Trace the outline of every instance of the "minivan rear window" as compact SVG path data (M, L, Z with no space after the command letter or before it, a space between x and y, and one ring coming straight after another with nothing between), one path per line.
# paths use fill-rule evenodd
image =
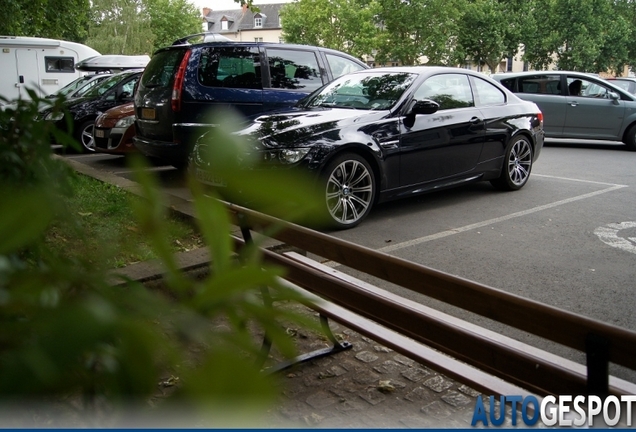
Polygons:
M141 79L141 86L148 88L153 87L166 88L172 86L175 73L185 53L185 49L173 49L156 53L151 59L145 69Z

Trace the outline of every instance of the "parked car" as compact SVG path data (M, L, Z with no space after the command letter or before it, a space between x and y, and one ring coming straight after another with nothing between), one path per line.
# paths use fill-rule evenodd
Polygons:
M603 79L586 73L563 71L534 71L530 72L497 74L492 77L522 99L534 102L539 106L545 117L544 129L546 137L555 138L573 138L621 141L632 151L636 151L636 96Z
M135 119L134 112L134 104L131 102L111 108L99 116L95 122L93 136L95 144L94 149L97 152L113 154L126 154L137 151L132 140L135 134L135 130L134 123Z
M606 78L607 81L620 88L628 92L633 95L636 95L636 78L626 77L616 77L614 78Z
M145 155L157 158L177 167L185 167L195 139L207 130L215 121L210 117L214 108L232 107L245 116L249 116L274 109L293 106L297 101L322 85L347 72L369 68L366 64L353 57L341 52L319 47L274 43L240 42L205 42L190 44L183 39L171 46L157 51L146 68L134 99L136 119L135 146Z
M342 76L298 103L294 108L262 115L234 134L244 137L256 164L249 170L270 169L302 170L312 175L324 200L324 212L334 227L343 228L355 227L366 217L374 204L416 194L484 180L503 190L518 190L526 184L543 145L543 116L536 104L521 100L498 83L479 73L457 68L433 67L398 67L363 70ZM223 146L224 142L214 142L209 131L197 141L191 157L192 171L201 182L223 189L226 184L225 178L212 170L212 165L205 155L210 153L210 146Z
M73 135L80 143L83 151L94 151L93 128L96 119L100 114L113 107L132 101L134 88L141 75L142 70L129 70L111 76L90 90L81 97L65 101L65 111L72 117ZM49 106L40 111L39 119L55 122L56 127L67 132L65 112L53 112Z

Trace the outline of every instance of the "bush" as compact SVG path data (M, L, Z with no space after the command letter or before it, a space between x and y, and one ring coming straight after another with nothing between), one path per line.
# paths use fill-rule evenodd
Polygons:
M145 426L219 426L235 418L241 426L250 425L247 414L266 406L276 393L276 382L260 371L263 359L260 339L254 337L254 327L265 333L285 356L293 356L295 346L278 323L281 319L299 319L283 310L271 307L260 296L266 286L275 302L296 298L277 282L283 271L263 264L257 247L247 248L235 257L230 236L230 222L222 203L205 195L196 183L191 183L201 229L213 261L209 275L199 280L181 272L165 237L165 209L154 179L139 161L135 167L147 201L134 207L140 224L167 271L161 293L131 281L119 287L110 286L108 275L79 260L61 258L48 251L41 238L55 218L65 217L59 194L70 193L67 180L71 174L63 163L51 157L50 135L70 146L72 138L50 128L46 121L34 121L41 101L32 93L33 102L23 102L0 112L0 178L3 190L0 196L0 311L0 406L5 409L18 405L2 419L10 426L126 426L135 418ZM159 397L166 388L176 389L169 398Z

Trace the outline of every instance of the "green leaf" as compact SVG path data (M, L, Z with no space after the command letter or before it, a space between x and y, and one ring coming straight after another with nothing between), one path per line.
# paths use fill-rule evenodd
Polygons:
M0 190L0 195L6 197L12 197L11 200L0 199L0 239L0 255L15 252L22 248L27 246L40 237L54 216L52 208L48 205L48 197L45 191L27 190L18 194L5 190Z

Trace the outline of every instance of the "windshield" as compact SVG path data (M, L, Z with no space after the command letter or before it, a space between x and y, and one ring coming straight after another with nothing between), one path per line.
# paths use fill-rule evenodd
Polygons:
M85 83L86 80L91 78L87 76L83 76L78 78L73 81L55 92L48 95L47 97L51 98L63 95L67 95L78 88Z
M407 88L411 85L416 78L415 74L404 72L396 72L384 73L372 72L358 73L343 76L332 82L316 93L301 102L302 107L320 107L375 110L387 110L393 107Z
M154 88L171 88L174 76L186 51L185 49L171 49L156 53L146 67L140 81L141 87Z
M98 97L102 95L112 88L114 87L126 77L131 74L117 74L105 79L95 86L91 88L82 95L84 97L90 97L88 98Z

